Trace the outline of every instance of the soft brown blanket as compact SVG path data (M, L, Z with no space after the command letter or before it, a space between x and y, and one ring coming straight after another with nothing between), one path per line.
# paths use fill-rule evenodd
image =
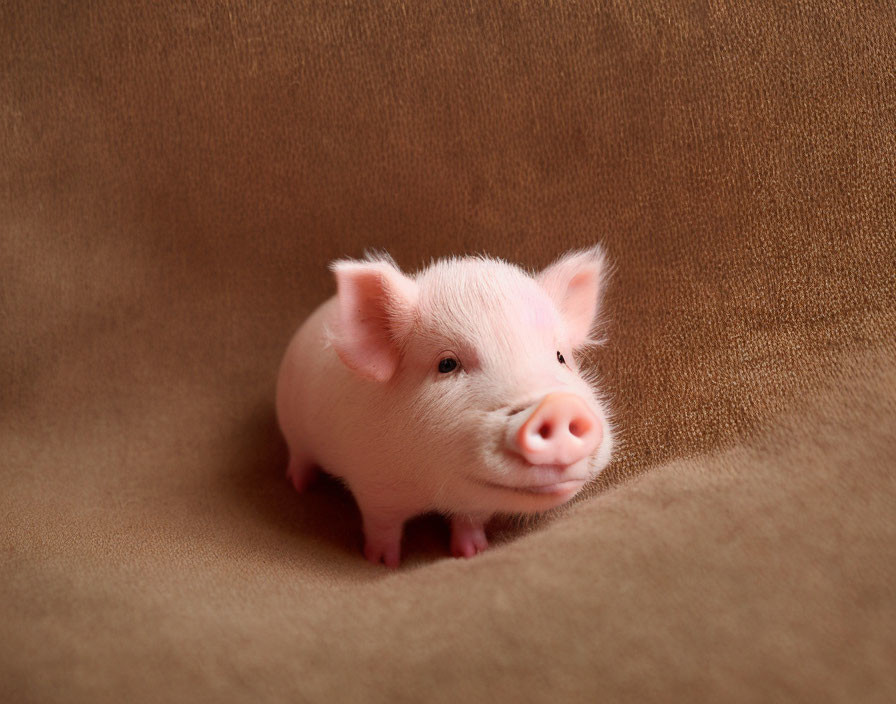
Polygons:
M3 702L272 701L894 701L896 686L896 12L889 3L491 2L11 2L0 4L0 696ZM332 290L327 261L382 246L408 269L445 254L484 251L538 268L567 248L604 242L616 267L607 301L606 345L590 357L610 390L623 442L615 461L580 502L535 526L497 525L494 549L468 562L446 557L446 528L435 518L410 525L402 569L392 574L363 562L358 514L350 496L328 481L299 497L288 487L272 404L277 363L296 324Z

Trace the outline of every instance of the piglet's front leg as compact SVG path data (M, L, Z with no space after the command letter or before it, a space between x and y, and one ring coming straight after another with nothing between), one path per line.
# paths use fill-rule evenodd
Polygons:
M488 543L485 532L486 518L460 514L452 517L451 522L451 554L456 557L472 557L488 548Z
M401 544L405 517L393 513L374 510L367 508L361 505L365 541L364 554L367 560L374 564L383 564L389 568L397 568L400 563Z

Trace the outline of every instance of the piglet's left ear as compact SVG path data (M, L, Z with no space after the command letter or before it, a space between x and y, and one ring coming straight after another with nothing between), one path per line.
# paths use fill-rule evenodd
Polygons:
M399 366L401 341L407 333L414 315L417 293L415 281L405 276L390 260L338 260L331 265L337 284L338 314L333 322L332 343L339 357L346 366L364 378L380 382L389 381Z
M539 273L536 278L553 300L564 318L572 347L579 348L590 342L590 334L599 310L603 290L606 267L606 259L602 248L597 245L592 248L568 253Z

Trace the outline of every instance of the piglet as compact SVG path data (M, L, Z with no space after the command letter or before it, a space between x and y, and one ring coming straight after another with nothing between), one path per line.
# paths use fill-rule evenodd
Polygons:
M526 514L541 512L565 503L608 464L613 446L606 408L576 361L576 352L589 345L603 287L605 260L600 246L567 254L535 276L512 264L483 256L440 259L413 276L404 274L387 255L374 255L362 260L338 260L331 265L338 293L315 310L293 337L281 365L276 394L277 417L290 452L288 475L297 491L305 489L317 466L342 479L352 492L362 513L366 558L373 563L398 567L404 522L427 511L447 515L451 525L451 551L456 556L471 557L488 547L484 526L495 513Z

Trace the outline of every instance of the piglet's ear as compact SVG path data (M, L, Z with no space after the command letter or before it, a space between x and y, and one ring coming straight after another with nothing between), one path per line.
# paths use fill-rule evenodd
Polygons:
M591 342L590 334L599 310L606 268L606 259L602 248L597 245L589 249L571 252L565 255L537 275L537 280L552 298L564 318L572 347L579 348Z
M400 341L412 322L417 295L416 283L403 274L389 261L367 261L339 260L330 265L337 283L337 304L338 310L331 337L336 352L345 365L364 378L381 382L389 380L396 370L400 359Z

